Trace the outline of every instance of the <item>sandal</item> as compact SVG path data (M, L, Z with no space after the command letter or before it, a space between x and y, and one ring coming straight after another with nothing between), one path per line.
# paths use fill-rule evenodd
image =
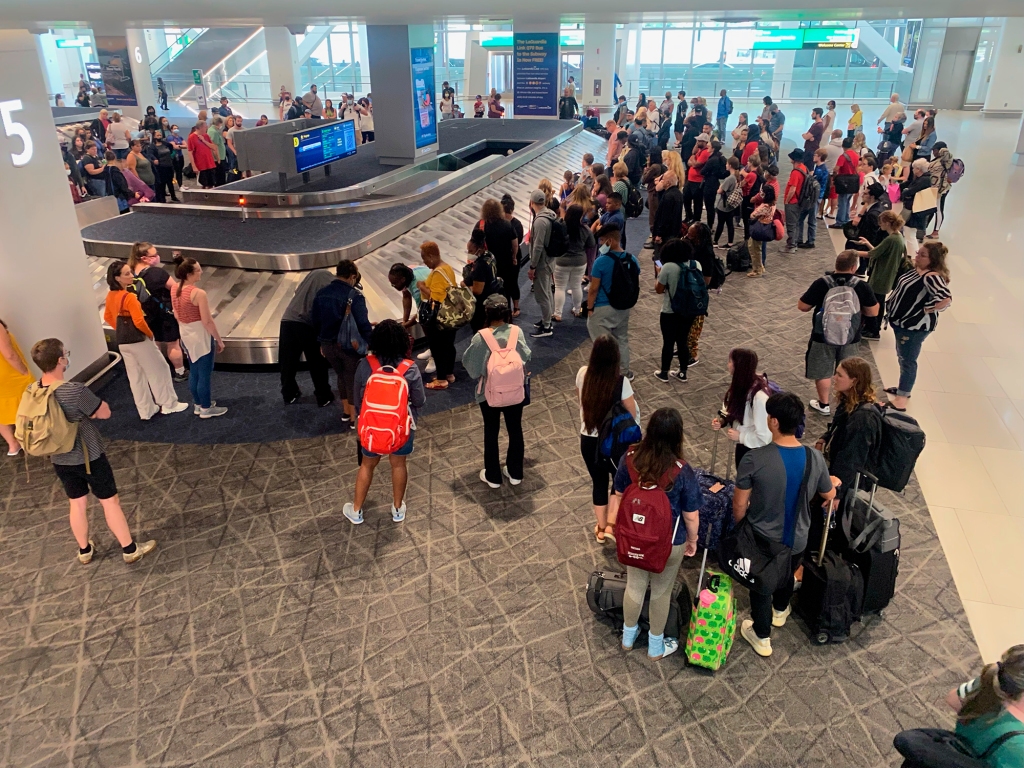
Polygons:
M601 529L599 525L595 525L594 532L595 538L598 543L603 545L605 542L605 533Z
M938 239L940 236L938 232L934 232L927 235L926 235L925 239L931 240Z
M605 527L604 536L604 542L609 543L615 544L616 540L614 532L614 527L610 525Z
M883 390L887 394L895 395L894 396L898 394L898 390L897 387L890 387ZM905 396L910 400L911 395Z
M561 316L556 315L552 315L552 320L556 322L562 322L562 320Z
M446 390L450 384L446 380L436 379L424 385L426 389L435 390Z

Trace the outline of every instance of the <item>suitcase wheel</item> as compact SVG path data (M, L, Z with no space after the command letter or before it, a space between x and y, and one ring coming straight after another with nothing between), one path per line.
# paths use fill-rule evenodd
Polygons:
M829 641L829 634L825 632L819 632L813 639L816 644L821 645L826 645Z

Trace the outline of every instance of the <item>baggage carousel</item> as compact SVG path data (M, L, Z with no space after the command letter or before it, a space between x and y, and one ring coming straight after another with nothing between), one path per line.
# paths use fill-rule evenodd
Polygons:
M515 199L517 216L529 227L528 195L544 177L557 187L565 170L578 170L584 153L602 154L606 142L582 130L578 121L470 120L445 121L439 125L440 154L436 158L400 168L381 167L372 144L362 146L356 156L335 165L330 176L321 175L283 193L277 190L277 174L262 174L211 190L185 190L181 205L140 205L132 213L85 227L81 232L91 263L99 315L106 293L105 270L112 259L125 259L134 241L153 241L168 262L174 249L204 264L203 282L226 347L217 362L235 365L276 364L280 318L303 278L313 268L333 268L342 257L358 260L371 321L401 316L401 297L386 280L393 263L420 264L418 246L424 239L439 242L445 260L459 271L466 260L465 246L484 200L509 194Z

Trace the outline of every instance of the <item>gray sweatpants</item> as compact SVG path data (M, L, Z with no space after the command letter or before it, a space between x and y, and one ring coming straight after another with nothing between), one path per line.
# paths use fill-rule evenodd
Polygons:
M630 370L630 355L628 330L629 320L631 310L618 310L606 305L594 309L587 322L588 331L592 340L596 340L600 335L608 334L614 337L619 344L621 367L624 374Z
M800 211L797 203L785 205L785 211L787 238L786 243L788 248L794 248L798 242L803 242L804 238L800 230Z
M551 325L554 304L552 295L553 275L550 261L546 260L544 264L536 269L533 283L534 287L533 294L541 313L543 322L545 326Z
M641 612L646 591L649 583L651 590L651 597L649 609L650 634L661 635L664 631L670 609L671 597L677 574L684 555L685 545L673 546L665 568L660 574L654 574L640 569L627 566L627 581L623 606L623 618L625 626L636 626Z

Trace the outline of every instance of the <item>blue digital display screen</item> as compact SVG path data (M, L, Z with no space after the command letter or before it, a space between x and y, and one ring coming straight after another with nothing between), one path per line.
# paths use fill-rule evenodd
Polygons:
M341 122L334 122L309 129L293 135L293 141L297 173L305 172L355 154L357 150L354 121L349 120Z
M410 50L413 81L415 146L418 149L438 143L434 91L434 64L432 48L413 48Z

